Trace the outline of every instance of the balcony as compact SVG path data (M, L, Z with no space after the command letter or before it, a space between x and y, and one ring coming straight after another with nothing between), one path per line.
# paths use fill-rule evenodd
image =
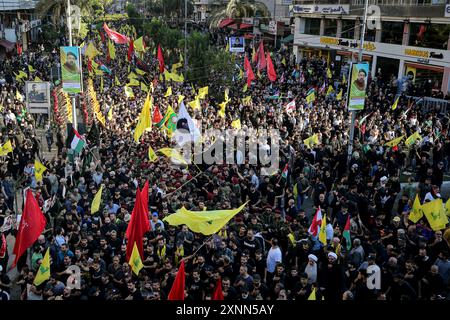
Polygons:
M1 1L0 2L0 11L9 11L22 10L33 9L35 8L38 1L32 0L3 0Z

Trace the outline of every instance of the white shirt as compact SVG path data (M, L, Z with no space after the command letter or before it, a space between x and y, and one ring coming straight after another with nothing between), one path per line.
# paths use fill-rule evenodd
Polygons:
M280 262L282 262L282 255L281 251L279 247L274 248L272 247L269 251L267 257L267 271L271 273L275 272L275 268L277 263Z

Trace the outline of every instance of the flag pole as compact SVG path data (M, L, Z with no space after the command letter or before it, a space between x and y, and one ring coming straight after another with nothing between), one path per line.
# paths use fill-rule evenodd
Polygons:
M354 134L354 130L356 115L356 111L352 109L351 114L351 120L350 131L348 149L347 165L349 166L352 157L353 147ZM358 62L361 63L362 61L362 52L365 34L367 16L368 4L368 0L365 0L364 17L362 28L362 33L360 30L360 43L358 57ZM349 89L351 84L349 83L348 82ZM350 69L350 74L351 72L352 66ZM352 54L352 60L353 58L353 52ZM349 80L350 82L350 77Z

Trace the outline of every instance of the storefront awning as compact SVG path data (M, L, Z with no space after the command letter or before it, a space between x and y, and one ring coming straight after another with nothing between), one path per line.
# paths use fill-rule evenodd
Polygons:
M3 40L0 40L0 46L2 46L8 51L10 51L14 49L15 48L15 44L14 43L9 41L5 39L1 39Z
M240 29L244 29L253 27L253 25L244 23L243 23L240 25Z
M286 43L293 42L294 38L294 35L290 34L292 35L290 35L286 37L281 40L281 43Z
M229 28L237 30L238 26L237 28L237 24L233 24L228 26Z
M222 20L219 24L219 28L222 28L227 26L234 22L234 19L229 18L227 19Z
M253 39L254 37L254 35L252 34L246 33L245 35L244 33L244 38L247 39Z

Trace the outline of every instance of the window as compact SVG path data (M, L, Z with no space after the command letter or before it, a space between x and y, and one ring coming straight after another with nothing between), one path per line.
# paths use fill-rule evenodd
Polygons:
M393 44L397 44L401 45L402 44L403 34L404 23L402 22L395 22L383 21L382 23L381 42L386 43Z
M410 31L409 44L410 46L425 47L446 50L450 31L450 25L441 24L419 23L410 23Z
M337 33L337 20L335 19L325 19L324 36L336 37Z
M305 34L318 35L320 35L320 18L305 18Z
M356 20L342 20L342 25L341 38L352 39L354 39L355 21Z
M373 42L375 41L376 33L376 29L370 29L366 28L365 30L365 34L364 41L368 41ZM362 24L361 27L362 28ZM362 29L360 30L362 31Z

